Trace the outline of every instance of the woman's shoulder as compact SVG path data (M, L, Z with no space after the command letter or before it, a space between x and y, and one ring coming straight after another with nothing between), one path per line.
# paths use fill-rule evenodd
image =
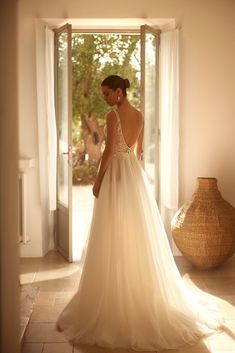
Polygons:
M135 106L131 105L130 104L130 108L133 114L135 114L139 116L143 116L142 115L141 111L136 108Z
M142 113L134 106L130 104L128 104L130 105L124 108L126 109L120 109L120 114L129 115L135 116L142 117ZM119 112L119 109L117 109L117 112Z
M135 115L135 116L138 120L143 121L143 116L140 110L139 110L133 106L132 107L133 115Z
M115 110L111 110L113 111L108 112L106 116L106 120L116 120L117 119L117 115Z
M115 126L117 123L117 117L115 111L109 111L111 112L107 113L106 118L106 123L108 127L108 125L111 126L109 125Z

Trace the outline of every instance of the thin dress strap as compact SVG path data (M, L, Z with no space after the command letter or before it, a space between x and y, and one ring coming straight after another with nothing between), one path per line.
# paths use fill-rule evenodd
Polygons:
M115 109L114 112L117 118L119 125L120 123L120 118L118 113Z

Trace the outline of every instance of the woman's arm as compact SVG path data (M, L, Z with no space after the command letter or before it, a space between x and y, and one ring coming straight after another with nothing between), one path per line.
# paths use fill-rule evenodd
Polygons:
M138 160L141 160L142 156L143 149L143 145L144 129L144 121L142 127L142 128L140 132L139 137L138 136L137 142L136 155Z
M117 120L116 116L114 112L110 112L107 116L107 135L105 148L103 153L99 170L93 187L93 193L96 198L98 198L100 188L103 178L111 159L113 155L116 137Z

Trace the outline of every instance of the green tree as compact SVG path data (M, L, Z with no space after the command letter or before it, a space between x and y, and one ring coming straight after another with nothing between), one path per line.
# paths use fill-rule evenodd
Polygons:
M132 104L139 108L140 85L139 80L140 67L139 46L140 40L139 35L121 34L85 34L73 33L72 40L72 85L73 107L73 125L74 143L80 151L78 154L77 164L82 164L83 160L88 148L87 143L89 134L93 134L91 141L100 149L102 146L101 141L104 137L100 129L104 126L106 114L111 109L104 101L101 93L100 84L105 77L112 74L117 74L130 80L131 86L128 92L128 96ZM100 160L93 161L96 165Z
M96 116L101 125L104 121L108 108L101 95L100 90L100 83L105 77L111 74L118 74L124 77L128 77L131 83L129 94L130 98L137 107L139 103L136 98L139 93L139 82L137 75L140 69L138 67L134 67L131 61L132 56L135 56L136 62L139 63L138 52L139 35L105 34L82 34L74 33L72 39L72 52L73 72L72 77L73 91L73 122L79 121L84 113L92 114Z

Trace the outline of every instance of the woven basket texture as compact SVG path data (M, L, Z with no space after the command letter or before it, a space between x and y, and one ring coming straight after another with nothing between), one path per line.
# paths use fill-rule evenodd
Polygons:
M184 256L196 267L200 269L207 269L216 267L225 262L228 258L232 256L235 250L235 209L226 201L222 197L218 189L216 178L210 178L198 177L198 187L193 195L192 200L185 203L178 211L173 218L171 225L172 235L176 245Z

